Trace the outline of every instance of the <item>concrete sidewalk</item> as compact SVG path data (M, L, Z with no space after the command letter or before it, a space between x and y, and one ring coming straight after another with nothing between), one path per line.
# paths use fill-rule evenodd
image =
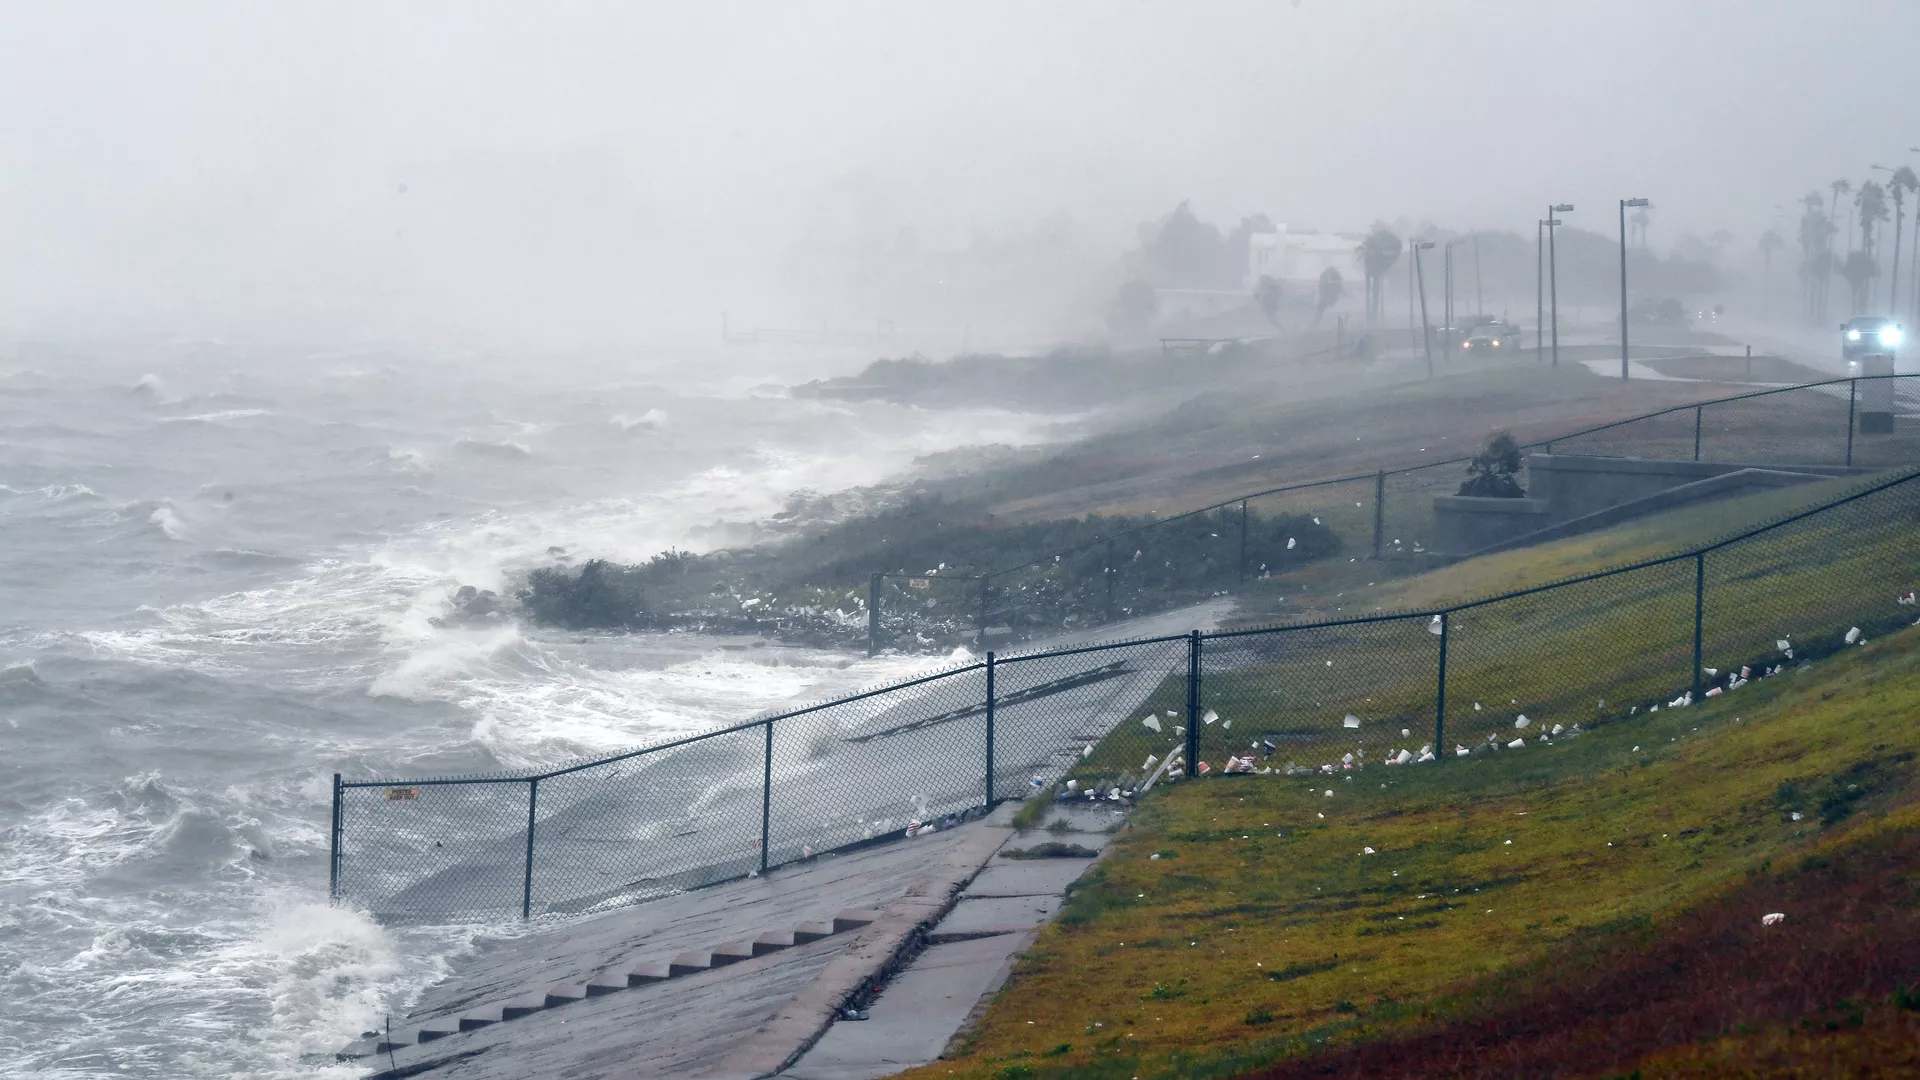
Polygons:
M889 982L869 1007L867 1020L837 1020L797 1062L779 1075L797 1080L872 1080L936 1060L1005 982L1020 954L1031 944L1039 928L1057 912L1068 888L1093 866L1092 858L1008 859L1006 853L1055 840L1102 852L1111 836L1104 830L1124 818L1107 808L1063 804L1059 813L1075 825L1075 831L1059 834L1035 831L1011 841L960 894L958 901L930 933L927 948Z

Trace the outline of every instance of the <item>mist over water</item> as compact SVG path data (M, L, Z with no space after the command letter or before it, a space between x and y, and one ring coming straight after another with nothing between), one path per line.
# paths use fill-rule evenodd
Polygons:
M763 386L764 374L703 357L698 376L663 360L664 382L599 362L558 371L518 362L425 356L261 354L209 344L90 354L19 348L0 367L0 739L0 1072L9 1075L296 1076L327 1068L327 1056L440 973L482 927L383 928L361 913L325 904L329 777L524 769L742 718L778 703L830 695L921 664L682 633L609 636L553 633L512 623L457 630L434 625L458 585L502 589L556 546L576 557L643 558L669 546L703 548L712 522L764 519L795 489L834 490L884 479L922 453L980 441L1032 442L1048 429L1042 418L987 411L932 414L898 407L796 401Z

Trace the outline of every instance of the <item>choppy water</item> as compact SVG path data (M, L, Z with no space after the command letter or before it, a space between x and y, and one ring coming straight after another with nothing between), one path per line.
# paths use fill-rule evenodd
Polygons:
M911 662L671 635L571 636L520 626L444 630L431 623L460 583L500 589L555 545L580 555L643 557L670 545L699 547L693 527L769 514L796 488L827 490L879 480L930 449L1041 437L1038 418L795 401L751 385L769 376L704 359L636 375L619 364L252 352L207 344L79 353L32 347L0 351L0 927L0 1076L350 1076L327 1056L441 972L484 927L391 928L325 902L329 777L519 768L596 753L903 673Z

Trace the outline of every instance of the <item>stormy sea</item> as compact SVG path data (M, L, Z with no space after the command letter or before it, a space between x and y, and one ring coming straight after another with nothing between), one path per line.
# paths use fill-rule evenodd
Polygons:
M480 934L517 932L512 925L389 926L326 898L330 778L529 769L745 718L779 704L824 697L938 663L686 633L606 635L557 632L502 618L462 624L445 618L459 586L510 592L518 575L558 557L640 559L670 547L701 549L719 542L714 523L764 520L798 490L833 491L887 480L930 451L1045 438L1045 417L792 399L779 386L834 372L721 354L648 359L433 355L371 349L320 354L201 341L89 348L10 346L0 355L0 909L0 1076L300 1077L354 1074L330 1055L442 974Z

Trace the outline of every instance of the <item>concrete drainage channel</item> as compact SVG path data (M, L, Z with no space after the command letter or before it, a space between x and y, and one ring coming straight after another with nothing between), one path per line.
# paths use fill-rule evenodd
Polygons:
M916 933L888 965L850 996L833 1023L779 1075L794 1080L870 1080L933 1061L968 1030L993 993L1003 985L1020 953L1031 944L1039 928L1056 914L1067 890L1093 865L1095 857L1010 858L1008 854L1066 840L1095 855L1104 851L1112 829L1125 815L1103 804L1061 803L1055 814L1072 828L1056 837L1045 833L1011 838L978 874L963 887L935 924Z

